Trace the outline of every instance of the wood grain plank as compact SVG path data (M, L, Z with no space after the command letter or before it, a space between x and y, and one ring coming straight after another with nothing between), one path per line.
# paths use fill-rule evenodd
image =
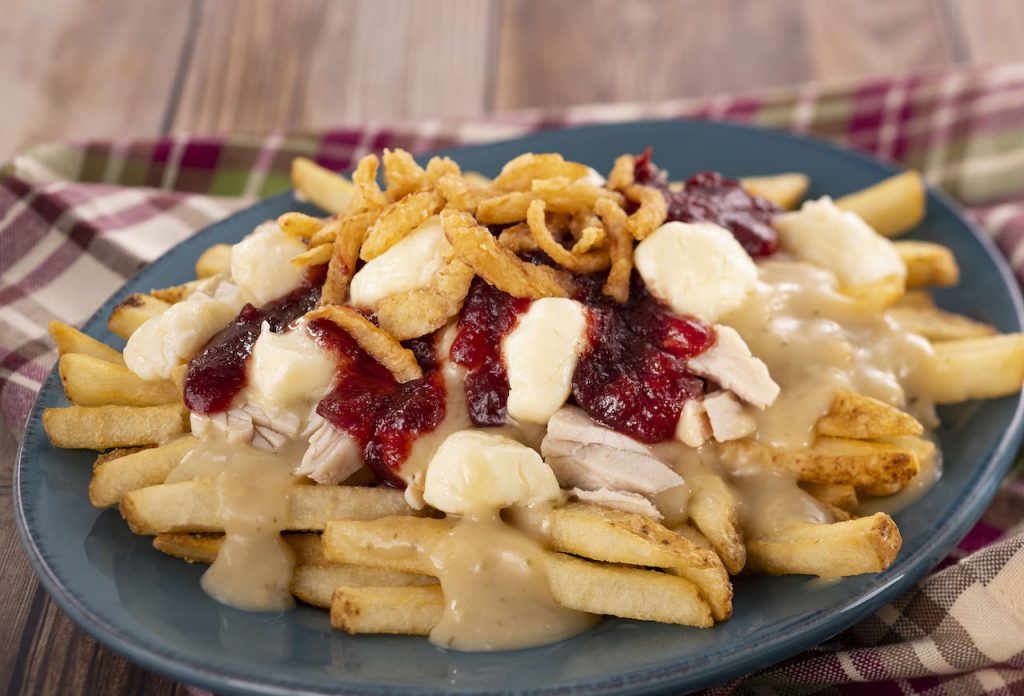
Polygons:
M952 19L962 35L969 61L976 64L990 64L1024 60L1024 4L1019 0L949 0Z
M274 128L314 127L360 120L382 121L479 113L485 106L489 17L492 1L442 0L426 3L403 0L304 0L282 3L271 0L221 0L204 3L195 49L174 126L177 131L210 132L265 131Z
M0 31L0 80L4 93L4 108L0 109L0 161L4 161L18 150L47 140L140 135L153 136L159 129L167 104L188 22L189 3L142 0L126 3L116 0L5 0Z
M706 94L796 82L811 74L802 46L803 26L798 6L788 0L651 0L538 3L531 0L505 0L501 19L495 107L499 109L608 101L649 100Z
M13 516L11 488L0 486L0 586L18 590L0 593L0 612L5 640L0 641L0 692L13 695L86 694L152 694L156 696L186 696L189 692L184 686L140 669L98 643L71 622L48 597L39 585L17 540Z
M814 77L829 79L889 74L952 65L955 61L940 4L934 0L843 0L839 2L821 2L817 0L802 0L808 49Z

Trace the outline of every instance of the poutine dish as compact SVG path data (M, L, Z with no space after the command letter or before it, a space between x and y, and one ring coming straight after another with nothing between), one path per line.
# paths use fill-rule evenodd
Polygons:
M351 633L422 634L439 646L460 650L506 650L550 643L583 632L605 615L707 628L732 616L733 576L746 573L834 578L885 571L900 551L901 534L889 513L911 503L942 475L935 406L1015 394L1024 382L1024 337L936 307L928 289L958 283L957 259L940 244L895 239L924 219L926 193L919 175L910 171L848 196L803 201L810 182L802 173L731 179L710 171L672 182L647 153L619 156L606 176L554 153L519 155L490 180L440 156L421 166L405 151L364 156L349 180L300 157L292 166L296 192L325 211L323 218L292 212L263 224L234 246L214 245L201 254L192 282L127 297L110 315L108 327L127 342L120 351L57 321L50 326L68 407L46 409L42 422L54 446L98 450L88 496L99 509L117 506L133 533L152 536L159 552L209 565L201 584L216 600L250 611L285 611L299 601L329 610L332 626Z

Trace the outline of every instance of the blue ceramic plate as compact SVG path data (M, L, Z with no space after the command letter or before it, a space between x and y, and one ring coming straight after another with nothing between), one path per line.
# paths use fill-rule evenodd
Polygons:
M833 636L908 589L962 538L987 505L1021 441L1021 404L1018 396L945 410L940 435L946 454L946 475L925 496L896 517L904 539L903 551L888 572L825 584L802 577L739 579L735 587L735 615L726 624L704 630L613 619L569 641L541 648L497 654L463 654L439 650L420 638L372 636L351 637L330 629L326 612L305 607L283 614L250 614L222 606L203 594L198 582L203 569L157 553L146 538L132 536L116 511L98 511L89 506L86 494L93 452L57 450L49 444L40 423L41 409L65 403L55 371L45 383L26 430L16 475L17 519L23 544L46 589L74 621L105 644L148 669L220 692L275 694L293 693L580 692L678 692L718 683L778 661ZM606 172L616 155L654 146L655 160L679 179L701 169L717 169L730 176L800 170L812 176L811 196L844 194L891 175L892 167L820 142L737 126L697 122L649 122L545 132L514 141L449 151L464 168L494 174L507 159L526 151L556 151ZM994 324L1002 331L1021 331L1021 297L1004 262L991 243L970 226L944 195L929 193L927 219L916 234L952 247L964 272L960 287L937 293L943 306ZM278 195L220 222L175 248L124 286L84 327L91 336L119 345L104 325L112 306L127 294L186 281L200 252L213 243L237 241L258 223L299 207L289 194Z

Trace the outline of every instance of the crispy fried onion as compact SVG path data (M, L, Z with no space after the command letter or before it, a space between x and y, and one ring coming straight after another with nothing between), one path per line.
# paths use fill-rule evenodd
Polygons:
M553 268L537 265L521 260L510 250L500 245L488 229L478 224L471 214L446 209L441 215L444 232L457 257L472 268L474 272L495 287L516 297L535 299L546 297L567 297L572 294L574 283L570 274Z
M624 210L609 199L601 199L594 208L604 223L610 242L609 250L611 258L611 267L602 290L604 294L609 296L621 303L625 303L629 298L630 280L633 264L633 240L626 228L627 216Z
M382 209L387 203L387 199L377 183L377 174L379 166L379 161L376 155L370 154L360 160L352 176L352 181L356 188L346 213L350 214L372 209Z
M311 248L291 258L291 263L297 266L313 266L326 263L330 260L332 247L332 243L325 243Z
M498 236L498 243L517 254L528 252L536 251L540 248L533 236L529 227L526 223L518 223L510 227L505 228Z
M530 193L522 192L513 192L482 200L477 209L476 216L482 224L509 224L525 220L531 202L538 199L545 201L547 211L554 213L575 213L582 209L592 208L599 199L610 199L620 204L624 201L623 197L619 194L583 181L570 181L562 176L557 178L536 180L532 182Z
M422 189L426 186L426 173L415 161L409 152L401 149L392 150L384 149L382 159L387 196L390 200L396 201L415 191Z
M322 288L319 305L343 304L347 298L349 286L357 264L360 250L369 228L375 218L374 213L362 212L345 218L339 225L337 233L333 241L332 253L328 265L325 282Z
M624 154L616 159L612 169L609 174L606 185L609 189L618 190L622 190L635 183L635 156L628 154Z
M294 212L287 212L278 217L277 223L282 232L290 236L302 239L310 239L318 231L323 227L328 220L314 217L302 213Z
M664 223L667 217L667 203L661 191L651 187L634 184L624 188L624 192L628 200L638 204L637 210L629 216L627 223L627 230L634 239L641 241L651 234Z
M529 207L527 220L530 231L538 246L557 264L571 271L581 273L592 273L607 269L611 263L609 253L604 250L600 250L577 256L567 249L553 237L545 218L545 203L541 200L534 200Z
M575 241L572 252L577 255L581 255L595 249L604 248L607 244L607 236L600 218L588 209L577 212L569 222L569 229Z
M493 188L500 191L529 191L534 180L559 177L574 181L587 175L589 171L585 165L575 162L565 161L561 154L553 153L540 154L526 153L507 162L492 183Z
M444 202L441 193L435 190L414 192L386 207L369 230L360 252L361 259L368 261L381 255L403 238L412 230L421 225L429 218L440 210Z
M411 290L386 297L379 301L374 308L380 326L400 341L426 335L442 327L459 314L475 274L471 267L453 256L447 259L428 287Z
M306 320L326 319L331 321L351 336L361 348L391 372L396 380L403 383L422 378L423 373L412 351L402 346L391 334L372 323L352 307L340 305L326 305L308 312L305 316Z
M437 187L446 201L447 207L466 212L474 212L479 205L485 193L482 187L476 186L469 181L465 177L449 173L441 177L437 183Z

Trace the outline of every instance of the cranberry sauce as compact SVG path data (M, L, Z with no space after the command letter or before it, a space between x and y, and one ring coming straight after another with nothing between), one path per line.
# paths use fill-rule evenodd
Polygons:
M713 329L695 318L678 316L648 293L642 283L634 281L628 304L619 305L604 298L594 285L583 300L590 308L588 335L590 346L580 357L572 383L572 393L577 404L597 422L646 442L656 442L672 438L685 400L700 396L704 389L703 381L686 370L686 360L707 350L716 341Z
M247 377L246 365L264 321L268 322L272 332L280 332L292 322L316 306L320 293L320 282L307 282L292 292L259 308L246 304L234 321L212 338L200 353L189 362L184 387L184 402L191 411L207 414L227 410L234 398L245 385Z
M446 409L446 395L444 381L433 351L432 336L406 344L416 355L425 371L425 378L399 384L388 370L363 350L350 335L327 319L310 322L309 331L320 344L336 355L340 380L336 388L317 405L317 412L335 427L351 436L363 449L364 461L380 483L401 488L406 484L397 471L407 457L415 440L422 434L432 431L444 420Z
M507 401L510 389L505 365L500 353L502 338L514 328L520 315L529 307L530 301L512 297L477 277L473 282L460 314L458 325L459 330L450 350L450 356L453 362L467 368L464 386L468 410L472 420L477 426L496 426L504 423L507 416Z
M701 172L688 179L680 192L670 190L666 174L651 163L649 147L635 162L635 178L638 183L660 189L668 203L668 221L695 222L703 221L714 223L731 231L736 239L752 257L771 255L778 247L778 236L771 224L773 217L783 211L769 200L750 195L737 180L727 178L716 172Z

